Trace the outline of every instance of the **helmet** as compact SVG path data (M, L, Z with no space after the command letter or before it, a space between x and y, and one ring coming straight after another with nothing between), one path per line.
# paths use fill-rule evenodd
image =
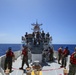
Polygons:
M68 47L65 47L65 49L68 49Z
M11 50L11 47L9 47L8 50Z
M75 50L76 52L76 48L75 46Z
M76 46L74 49L76 50Z

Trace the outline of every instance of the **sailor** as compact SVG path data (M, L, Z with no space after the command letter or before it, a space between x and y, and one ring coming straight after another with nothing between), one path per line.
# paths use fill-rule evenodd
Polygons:
M35 37L34 39L34 45L38 44L37 43L37 39Z
M12 65L12 58L15 57L14 53L12 51L11 47L9 47L7 53L6 51L6 56L4 66L4 73L6 70L8 66L8 70L9 68L11 73Z
M22 54L23 56L22 60L22 64L21 68L18 68L23 70L24 63L26 63L27 67L29 67L28 60L28 50L27 46L24 45L23 47Z
M41 33L37 32L36 37L38 40L40 38L40 34Z
M27 44L28 44L28 33L26 32L25 36Z
M49 32L46 34L46 38L49 38L50 35Z
M35 32L32 33L33 38L35 38Z
M37 44L40 44L40 40L41 36L40 37L40 32L37 32L36 36Z
M42 40L46 39L45 38L45 34L43 30L41 34Z
M42 52L42 61L45 62L46 60L46 51L44 49Z
M60 64L60 61L62 57L62 48L61 46L58 50L58 64Z
M52 48L50 46L49 49L49 58L50 60L48 61L53 61L53 55L54 53Z
M65 48L62 53L62 63L61 67L67 68L66 67L66 65L69 52L68 47L65 47Z
M76 48L75 46L75 51L71 54L70 59L69 71L68 75L75 75L76 73Z

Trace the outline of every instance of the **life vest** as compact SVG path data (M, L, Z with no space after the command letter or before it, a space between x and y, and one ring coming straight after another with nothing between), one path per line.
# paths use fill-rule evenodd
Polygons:
M27 56L27 51L28 50L24 49L23 48L22 53L24 56Z
M76 64L76 52L75 52L70 56L70 60L71 64Z
M6 57L13 57L14 55L15 54L11 51L9 51L6 53Z
M64 49L63 54L66 58L68 55L68 50L66 49Z
M59 55L60 54L62 54L62 49L60 47L58 50Z

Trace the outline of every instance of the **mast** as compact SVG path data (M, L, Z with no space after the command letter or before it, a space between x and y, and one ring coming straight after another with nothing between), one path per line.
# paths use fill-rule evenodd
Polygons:
M35 27L32 29L34 32L41 32L39 31L43 29L40 29L40 26L43 24L38 24L37 20L36 23L30 24Z

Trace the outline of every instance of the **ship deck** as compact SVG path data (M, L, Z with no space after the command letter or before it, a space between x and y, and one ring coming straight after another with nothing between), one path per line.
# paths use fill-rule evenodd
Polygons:
M39 73L38 75L64 75L63 71L64 69L65 68L60 68L61 65L57 63L57 60L53 61L55 62L50 62L42 63L42 69ZM22 63L21 57L22 56L18 57L18 59L13 62L12 71L10 74L11 75L27 75L25 70L20 70L18 69L20 68ZM68 71L69 62L69 58L68 56L68 60L66 68ZM32 72L31 70L31 75L36 75L33 70ZM26 68L26 63L24 66L24 69ZM31 63L29 63L30 65L31 67Z

